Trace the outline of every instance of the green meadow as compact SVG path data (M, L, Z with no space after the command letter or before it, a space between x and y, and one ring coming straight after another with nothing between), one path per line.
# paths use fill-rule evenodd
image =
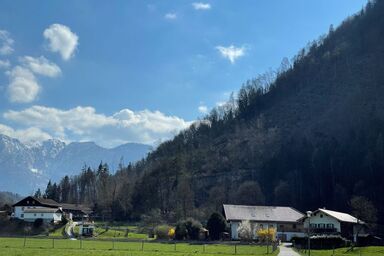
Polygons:
M78 240L43 238L0 238L0 255L31 255L35 256L76 255L123 255L150 256L154 255L159 256L172 255L176 256L199 255L211 256L218 255L267 255L267 250L265 246L249 245L217 244L206 244L170 243L148 242L137 242L117 240L98 240L92 239ZM268 255L277 256L278 250L273 253L270 252Z
M352 255L359 256L384 256L384 247L378 246L370 246L368 247L357 247L352 251L349 250L349 248L341 248L333 250L311 250L311 256L354 256ZM309 254L307 252L303 251L299 251L300 254L304 256Z

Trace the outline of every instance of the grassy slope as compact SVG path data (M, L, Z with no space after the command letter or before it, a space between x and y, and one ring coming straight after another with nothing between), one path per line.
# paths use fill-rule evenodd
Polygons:
M195 255L201 254L206 256L210 256L222 254L229 255L234 255L234 245L205 245L193 245L182 243L176 245L176 251L174 244L156 243L144 243L144 251L141 251L142 242L119 242L87 240L82 242L82 249L80 249L80 240L73 241L69 240L55 239L54 245L52 239L34 239L30 238L26 240L26 248L23 247L24 239L20 238L0 238L0 255L38 255L40 256L51 255L135 255L143 256L150 255L173 255L177 256L194 254ZM237 255L266 255L266 247L241 245L237 247ZM276 256L277 252L268 255ZM56 247L53 249L53 245Z

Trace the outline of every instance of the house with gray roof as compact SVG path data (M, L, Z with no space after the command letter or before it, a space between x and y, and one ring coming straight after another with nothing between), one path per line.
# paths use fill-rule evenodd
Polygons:
M304 224L304 228L307 229L310 225L310 231L311 235L340 235L348 239L356 241L358 236L366 235L366 226L365 222L347 213L339 212L322 208L320 208L311 213L310 217L305 216L302 220Z
M234 205L224 204L223 208L226 219L229 222L231 230L231 237L234 241L239 239L238 231L240 224L244 221L250 221L252 228L252 232L256 240L257 238L257 232L259 229L272 228L272 227L276 229L277 238L283 241L288 241L295 237L302 237L306 234L303 228L303 223L300 221L305 215L292 207L272 206L260 206Z

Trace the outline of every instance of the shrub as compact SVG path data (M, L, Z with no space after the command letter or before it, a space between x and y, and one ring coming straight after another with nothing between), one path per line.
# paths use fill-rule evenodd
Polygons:
M168 234L171 228L170 226L166 225L160 225L155 228L155 234L157 239L168 239L169 237L169 235Z
M207 223L207 228L209 232L209 235L212 240L216 240L220 239L220 234L225 231L226 227L226 221L222 215L218 213L213 213L210 217Z
M170 228L168 232L168 235L169 239L174 239L175 235L175 229L174 228Z
M188 219L178 222L176 226L175 233L175 238L178 240L188 239L197 240L199 237L199 233L202 227L201 223L198 221L192 218L188 218Z
M317 236L311 236L311 248L314 249L327 249L338 248L348 246L350 245L350 241L344 238L339 235L319 235ZM295 247L299 249L306 249L308 245L308 238L306 237L296 237L291 239Z
M202 228L202 224L198 221L192 218L188 218L185 222L186 227L188 235L188 238L193 240L197 240L199 239L199 235L200 231Z
M269 228L262 229L257 230L257 234L258 238L261 242L275 241L276 233L276 229L271 227Z
M182 240L187 238L187 233L188 235L187 231L186 226L184 221L181 221L177 223L175 230L175 238L178 240Z
M242 221L239 226L237 230L238 231L238 235L240 240L251 241L253 238L253 229L251 223L248 221Z
M42 218L39 218L35 220L33 224L33 227L36 228L40 228L43 224L44 222Z

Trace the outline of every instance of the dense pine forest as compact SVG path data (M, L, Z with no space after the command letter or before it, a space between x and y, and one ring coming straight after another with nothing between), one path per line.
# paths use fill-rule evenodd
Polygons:
M85 166L78 176L63 178L59 184L48 184L45 196L64 202L91 204L97 212L119 220L137 220L146 216L156 216L170 222L191 216L202 220L214 211L219 211L222 203L275 205L291 206L303 211L325 207L329 209L356 213L383 233L382 220L384 216L384 7L384 1L371 1L362 11L346 19L338 28L330 27L329 33L310 43L291 60L285 59L277 70L270 71L246 82L237 94L232 95L226 104L216 108L209 114L169 141L163 143L143 160L127 166L121 165L113 175L106 164L101 163L96 171Z

